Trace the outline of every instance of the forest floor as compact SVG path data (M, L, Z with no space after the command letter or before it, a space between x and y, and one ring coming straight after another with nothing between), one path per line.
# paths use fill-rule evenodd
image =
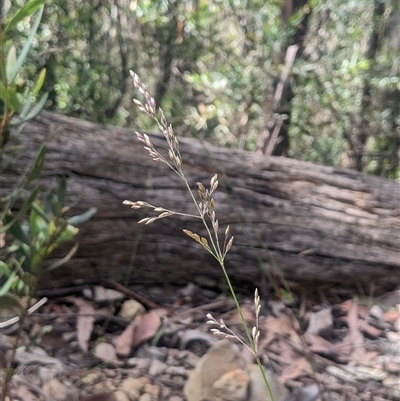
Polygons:
M46 301L40 308L30 313L22 324L7 325L0 333L1 367L5 367L17 340L18 344L13 360L14 373L7 396L1 399L25 401L184 401L216 400L223 401L251 401L268 400L261 383L254 377L252 354L238 340L223 340L209 331L221 327L207 323L209 312L218 322L223 319L224 324L246 343L245 334L233 302L228 296L189 284L183 288L126 288L116 283L107 283L107 286L86 286L39 292L35 302ZM400 400L400 289L378 298L344 297L326 290L312 294L297 294L292 305L271 299L263 300L259 322L260 336L258 353L263 364L268 368L267 376L277 401ZM239 295L239 300L250 329L255 325L253 297Z

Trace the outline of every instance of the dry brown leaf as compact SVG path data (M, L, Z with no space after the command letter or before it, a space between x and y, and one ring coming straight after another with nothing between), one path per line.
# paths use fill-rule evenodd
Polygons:
M44 334L42 337L39 345L49 353L53 352L55 350L63 349L67 344L67 342L63 339L62 334L54 330Z
M284 369L279 377L279 381L283 384L287 382L289 380L295 379L305 374L309 374L312 373L312 369L309 363L306 358L302 357L296 361L292 364L288 366Z
M259 326L262 333L266 333L266 337L262 338L260 341L260 347L265 347L275 339L283 335L290 335L294 330L294 326L293 322L292 317L287 314L283 313L278 317L268 316L264 319L260 319Z
M94 355L99 359L103 361L108 363L112 363L116 365L122 365L123 363L122 361L118 360L118 359L115 348L112 344L105 342L100 342L96 347L94 351Z
M132 342L135 329L135 323L132 323L128 325L127 326L123 332L117 337L115 344L117 354L122 356L125 357L129 355L131 351L132 346Z
M373 326L372 326L365 321L361 321L360 319L359 325L359 329L363 332L365 333L369 336L374 338L378 338L380 336L381 332L379 329Z
M363 363L365 361L365 357L364 338L359 329L358 308L358 304L356 299L353 299L353 301L349 308L347 317L348 327L348 332L343 342L343 345L348 345L348 349L349 355L351 359L359 363ZM346 347L344 347L343 350L344 351Z
M155 335L161 324L161 321L159 313L157 310L153 310L145 314L139 316L135 320L135 330L132 339L132 347L136 346L142 342L147 340L151 338Z
M77 337L79 345L84 352L88 352L88 345L93 329L95 311L93 307L87 302L82 299L73 297L68 297L68 300L74 303L78 307L79 311L77 321Z

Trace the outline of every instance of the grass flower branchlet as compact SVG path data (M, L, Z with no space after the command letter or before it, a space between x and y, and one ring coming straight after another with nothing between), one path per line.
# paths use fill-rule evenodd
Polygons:
M137 138L144 144L144 148L154 161L164 163L178 175L184 183L197 210L197 214L189 214L164 208L160 206L156 206L144 201L138 201L124 200L124 204L134 209L148 208L153 211L154 215L143 218L138 222L146 225L151 224L160 219L176 215L194 218L201 220L207 233L206 238L186 229L183 230L185 234L197 242L217 260L222 270L239 315L246 334L247 342L243 340L224 324L224 320L217 321L211 314L207 315L208 323L220 327L211 329L214 334L220 336L231 339L236 339L251 351L259 367L264 382L269 394L270 400L275 401L258 354L258 344L260 333L258 322L261 307L260 298L256 289L254 298L256 321L255 326L250 330L244 317L239 303L225 266L225 258L232 246L234 238L231 234L229 225L224 232L224 239L221 247L219 222L216 216L216 202L212 195L218 187L218 175L211 177L209 189L199 182L197 184L198 200L183 171L182 160L179 148L179 142L165 116L161 108L157 108L154 98L150 96L145 86L140 80L137 74L130 71L134 86L144 98L144 102L134 98L135 104L141 112L145 114L155 122L165 137L168 147L168 156L164 155L157 150L148 135L136 132Z

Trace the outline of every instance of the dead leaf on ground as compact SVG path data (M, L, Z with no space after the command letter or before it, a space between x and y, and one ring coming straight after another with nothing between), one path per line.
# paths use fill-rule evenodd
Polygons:
M157 310L153 310L145 314L139 316L135 320L135 328L134 333L132 339L132 347L136 347L138 345L142 342L150 339L156 334L161 324L160 314Z
M315 334L305 333L304 337L308 344L309 344L309 348L311 352L328 356L336 356L341 354L341 350L342 344L333 344L325 339Z
M265 347L271 342L278 337L282 335L291 335L296 332L294 323L292 317L285 313L283 313L278 317L268 316L264 319L260 319L259 325L261 332L266 333L265 337L261 339L260 343L260 347Z
M67 343L62 336L62 333L53 330L51 331L46 333L41 337L40 346L44 349L49 353L53 352L55 350L62 349L66 347Z
M88 345L93 329L95 318L95 310L92 305L82 299L73 297L67 297L68 300L73 303L77 306L79 310L78 315L76 326L77 330L77 337L79 345L84 352L87 352L89 347Z
M116 351L113 345L109 343L105 342L101 342L95 347L94 354L96 357L104 362L109 363L116 364L114 365L120 366L124 363L118 359Z
M132 347L132 342L135 329L135 323L132 323L128 325L127 326L121 334L116 338L115 345L117 354L124 357L128 356L130 354Z
M324 308L317 312L311 312L309 315L309 324L306 332L311 334L315 334L317 335L321 333L321 331L325 330L331 327L333 323L331 308Z
M310 374L313 372L311 367L309 363L306 358L302 357L296 361L292 364L288 366L284 369L279 377L279 381L283 384L285 384L288 380L292 380L297 378L306 374Z
M365 362L365 357L364 338L359 329L360 326L358 316L358 303L355 298L350 305L347 316L348 332L342 344L349 347L344 347L342 349L343 353L347 348L347 352L348 352L351 359L358 363L362 363Z

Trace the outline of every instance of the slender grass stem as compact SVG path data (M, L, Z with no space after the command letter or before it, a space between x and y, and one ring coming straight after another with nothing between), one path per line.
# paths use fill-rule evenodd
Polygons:
M145 98L145 104L134 98L134 102L141 111L153 119L163 133L168 145L169 161L155 148L148 135L137 133L138 139L145 144L145 148L149 153L153 160L165 163L169 167L184 181L185 185L198 212L198 216L194 216L161 208L155 212L161 212L161 216L144 218L139 222L147 224L153 223L157 219L176 214L188 217L196 217L201 219L206 230L208 239L188 230L183 230L186 234L199 243L217 260L221 267L247 337L248 345L239 338L233 331L226 327L222 320L220 326L226 329L229 333L228 337L237 339L251 351L255 358L270 399L270 401L275 401L260 359L257 353L259 300L258 292L255 293L256 313L256 324L251 333L241 308L224 263L225 257L232 245L233 238L230 234L229 225L225 231L225 237L222 250L218 231L219 225L215 215L215 201L212 197L213 192L217 189L218 183L217 174L210 180L210 189L208 190L198 182L200 202L198 202L183 171L181 157L178 140L174 134L170 124L169 126L161 107L156 114L156 106L155 101L147 91L145 85L141 83L136 73L130 71L134 85ZM148 207L158 209L146 202L140 201L135 202L129 201L122 202L134 208ZM211 325L219 323L209 314ZM217 329L212 329L215 334L226 335Z

